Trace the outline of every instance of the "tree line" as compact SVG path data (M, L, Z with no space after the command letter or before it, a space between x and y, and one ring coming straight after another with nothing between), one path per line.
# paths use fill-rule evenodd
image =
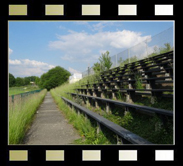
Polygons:
M49 90L56 87L61 85L62 84L66 82L71 74L70 72L59 66L55 66L57 67L51 69L47 72L42 74L40 77L36 76L20 77L15 78L13 75L14 74L9 73L9 87L12 87L17 86L17 87L21 86L30 85L32 81L33 82L40 87L40 88Z
M31 83L29 82L35 82L35 84L37 79L38 81L39 77L35 76L21 77L19 77L15 78L13 74L9 73L9 87L12 87L17 86L17 87L21 86L30 85Z

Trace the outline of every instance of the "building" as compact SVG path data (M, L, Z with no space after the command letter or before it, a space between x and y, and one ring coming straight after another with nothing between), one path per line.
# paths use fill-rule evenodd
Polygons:
M73 75L69 77L69 83L73 83L79 81L81 78L82 80L82 74L80 73L74 73Z

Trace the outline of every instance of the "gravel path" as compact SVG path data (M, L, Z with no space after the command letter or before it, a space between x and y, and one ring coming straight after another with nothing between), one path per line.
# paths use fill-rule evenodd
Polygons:
M57 107L49 91L47 93L43 102L38 110L32 125L26 135L24 140L24 144L31 145L64 145L73 144L74 139L79 139L80 137L76 130L74 129L72 125L69 124L67 119L65 119L62 113Z

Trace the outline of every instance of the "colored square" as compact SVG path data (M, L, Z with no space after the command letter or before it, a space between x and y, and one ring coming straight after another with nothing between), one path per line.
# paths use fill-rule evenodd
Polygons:
M173 15L173 5L155 5L155 15Z
M173 161L174 159L174 150L155 150L155 161Z
M119 161L137 161L137 150L119 150Z
M9 161L28 161L28 151L26 150L10 150L9 153Z
M9 5L9 15L27 15L27 5Z
M64 15L64 5L45 5L45 15Z
M46 150L46 161L64 161L64 150Z
M101 159L101 151L99 150L83 150L82 153L82 160L85 161L100 161Z
M82 5L82 15L100 15L100 5Z
M118 5L118 15L137 15L137 5Z

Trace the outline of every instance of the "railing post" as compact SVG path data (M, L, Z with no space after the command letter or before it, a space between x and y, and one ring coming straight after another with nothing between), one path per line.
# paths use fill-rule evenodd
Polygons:
M112 93L112 98L116 100L116 96L114 90Z
M89 120L88 119L88 117L86 113L85 115L85 121Z
M117 135L117 145L122 145L123 143L123 142L122 138Z
M88 107L89 105L90 107L90 102L88 96L87 98L87 103L86 101Z
M80 111L78 109L77 111L77 115L79 116L80 115Z
M74 108L73 104L71 108L72 112L74 112Z
M12 101L14 104L14 95L12 95Z
M98 101L95 99L94 98L95 106L96 108L100 107L98 105ZM97 93L98 92L94 91L94 97L97 97Z
M106 111L109 115L110 111L111 113L110 108L110 104L106 102Z
M97 122L97 133L98 135L101 130L101 127L99 122Z
M125 116L128 111L129 113L129 108L126 106L125 105L125 110L124 114Z

